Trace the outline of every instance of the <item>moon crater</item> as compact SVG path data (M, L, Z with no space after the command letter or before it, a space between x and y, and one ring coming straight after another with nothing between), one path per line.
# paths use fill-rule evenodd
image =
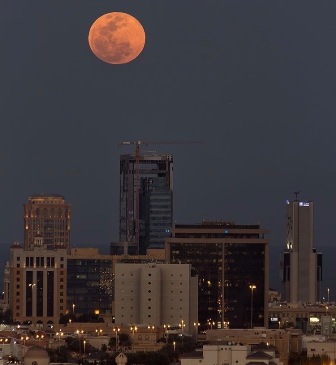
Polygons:
M100 59L105 62L112 64L122 64L127 63L137 58L144 48L145 42L145 32L140 22L135 18L129 14L118 12L112 12L101 16L93 23L90 29L88 39L89 45L93 53Z

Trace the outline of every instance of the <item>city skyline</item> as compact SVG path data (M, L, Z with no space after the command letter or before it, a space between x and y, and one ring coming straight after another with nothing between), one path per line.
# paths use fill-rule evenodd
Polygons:
M32 4L19 0L14 2L5 1L0 4L0 42L3 51L0 58L1 83L0 100L2 127L0 150L1 195L2 199L0 238L3 264L6 260L9 246L16 240L23 242L22 204L34 193L61 193L72 205L72 245L96 246L108 253L110 241L117 241L118 234L119 154L132 153L132 149L118 148L118 142L130 140L204 140L200 145L155 147L156 153L174 155L174 215L177 223L196 223L204 219L226 220L244 224L259 223L269 230L272 276L271 285L280 288L279 259L286 240L285 201L294 197L294 192L300 189L299 199L315 201L315 244L325 257L322 293L330 286L331 299L336 297L332 259L335 252L333 233L335 204L333 195L336 178L333 168L335 119L336 52L334 46L336 4L321 0L318 7L314 1L283 3L246 1L188 0L178 4L165 0L154 3L148 0L136 2L102 0L98 3L88 0L60 1L37 0ZM107 65L96 58L90 50L87 39L90 26L101 14L117 10L131 14L140 21L146 32L146 45L140 57L126 65Z

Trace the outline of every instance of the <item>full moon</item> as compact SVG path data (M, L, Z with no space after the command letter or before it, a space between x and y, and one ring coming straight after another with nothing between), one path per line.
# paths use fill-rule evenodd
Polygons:
M145 32L140 22L135 18L127 13L117 12L113 12L102 15L92 25L89 32L88 39L89 45L93 53L101 60L110 64L125 64L137 58L144 48L145 42Z

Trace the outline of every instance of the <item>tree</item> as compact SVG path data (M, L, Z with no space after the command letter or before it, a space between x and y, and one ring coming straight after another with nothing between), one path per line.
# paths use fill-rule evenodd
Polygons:
M101 347L101 351L106 352L107 352L107 346L104 342Z
M119 345L125 347L130 347L132 344L132 342L130 338L129 334L120 333L118 337L119 337Z
M0 323L5 324L11 324L13 323L12 314L10 310L8 309L3 312L0 312Z

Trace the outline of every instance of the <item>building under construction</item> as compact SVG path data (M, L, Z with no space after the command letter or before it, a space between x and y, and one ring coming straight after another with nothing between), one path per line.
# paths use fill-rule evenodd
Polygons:
M137 254L146 254L146 248L164 248L165 238L169 236L173 223L173 159L171 155L165 155L149 154L143 155L137 154L120 155L120 195L119 218L119 241L122 242L134 243L138 247Z

